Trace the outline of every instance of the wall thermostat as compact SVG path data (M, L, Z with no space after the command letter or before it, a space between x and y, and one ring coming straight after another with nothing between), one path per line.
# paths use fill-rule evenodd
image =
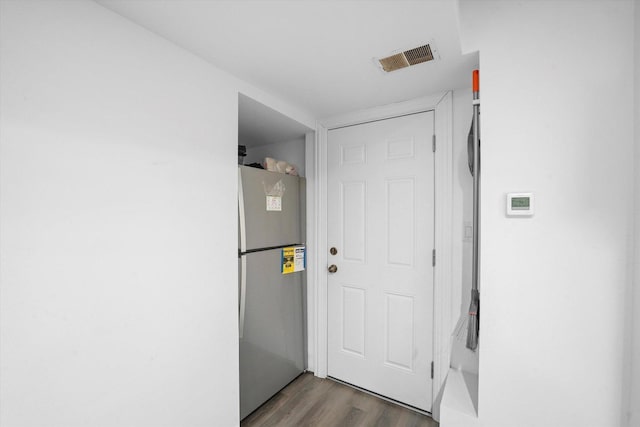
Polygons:
M507 216L533 216L534 212L534 198L532 193L507 193L507 204L506 202L507 211L506 212Z

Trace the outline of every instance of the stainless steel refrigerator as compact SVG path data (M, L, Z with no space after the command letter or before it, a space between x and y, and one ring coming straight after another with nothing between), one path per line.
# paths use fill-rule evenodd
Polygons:
M296 177L239 165L239 310L240 404L240 418L243 419L303 372L305 367L304 318L303 302L304 272L283 274L283 248L304 244L304 179Z

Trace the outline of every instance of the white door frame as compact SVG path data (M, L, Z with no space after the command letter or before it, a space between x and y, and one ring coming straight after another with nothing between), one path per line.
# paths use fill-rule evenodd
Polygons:
M437 260L434 275L433 350L434 372L432 397L436 400L449 368L452 322L451 317L452 253L453 181L453 98L451 91L413 100L337 116L318 121L314 138L310 136L306 139L307 208L307 243L309 255L307 276L308 350L309 355L308 369L323 379L327 376L327 312L327 208L327 151L328 133L330 129L426 111L435 111L435 124L434 131L436 135L435 172L435 245Z

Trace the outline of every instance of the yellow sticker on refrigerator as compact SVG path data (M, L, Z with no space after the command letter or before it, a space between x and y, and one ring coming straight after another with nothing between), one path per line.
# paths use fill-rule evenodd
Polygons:
M282 274L288 274L305 270L306 266L306 246L294 246L290 247L282 248L281 255L281 270Z

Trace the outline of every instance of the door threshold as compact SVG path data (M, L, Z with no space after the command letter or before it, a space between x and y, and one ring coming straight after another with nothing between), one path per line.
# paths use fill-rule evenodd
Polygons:
M360 391L378 398L405 408L420 414L433 418L432 413L393 399L368 390L352 384L341 380L331 376L325 377L336 382Z

